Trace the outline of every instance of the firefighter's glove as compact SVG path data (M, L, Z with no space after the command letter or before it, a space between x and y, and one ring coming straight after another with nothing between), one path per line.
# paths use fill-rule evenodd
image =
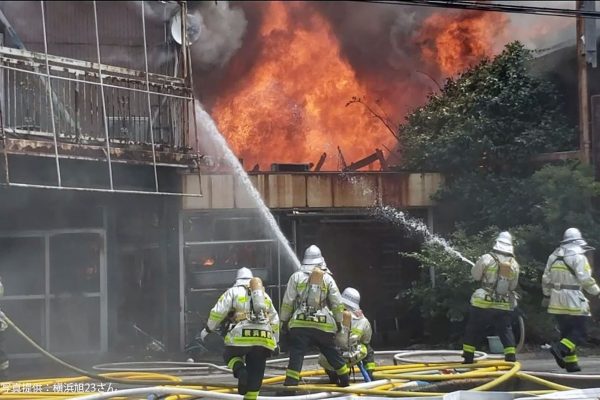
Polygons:
M204 342L206 338L210 332L207 328L205 328L200 332L199 336L201 341Z
M280 355L281 351L279 346L277 346L272 352L272 356L276 356L275 357Z
M5 331L8 327L9 326L4 313L0 310L0 332Z
M543 308L547 308L549 306L550 298L549 296L544 296L544 297L541 303L541 307Z
M359 350L353 350L351 351L345 351L342 353L342 357L352 365L356 365L359 361L361 355Z

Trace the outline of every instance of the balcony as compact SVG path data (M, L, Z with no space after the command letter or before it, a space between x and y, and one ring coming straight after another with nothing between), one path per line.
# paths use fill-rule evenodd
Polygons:
M134 70L5 47L0 47L0 104L2 116L0 151L12 155L31 155L75 159L117 162L169 166L189 165L194 159L193 147L198 148L189 140L196 135L190 132L190 114L193 110L192 90L184 79Z

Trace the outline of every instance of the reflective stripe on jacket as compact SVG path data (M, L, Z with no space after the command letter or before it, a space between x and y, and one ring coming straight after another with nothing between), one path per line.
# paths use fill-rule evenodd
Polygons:
M259 321L249 319L252 314L251 305L251 299L248 287L243 285L233 287L224 292L210 312L207 325L210 330L215 330L221 323L226 318L232 313L233 326L226 335L224 339L226 345L242 347L261 346L272 350L276 348L279 338L279 318L271 299L265 292L265 302L267 309L267 321Z
M549 256L542 279L542 287L544 295L550 297L547 313L554 314L561 314L585 316L591 316L589 302L581 289L594 296L600 294L600 289L592 275L592 270L584 251L579 245L567 244L558 248Z
M514 293L518 283L520 268L515 258L509 255L494 252L486 254L480 257L472 268L471 273L474 280L480 282L481 286L473 294L471 298L471 305L475 307L487 309L512 310L516 305L516 297ZM501 264L506 265L503 271L501 271Z
M336 322L341 323L342 319L343 305L341 302L341 295L337 286L332 276L327 271L323 276L323 282L321 289L323 295L322 302L315 310L308 310L306 307L307 294L309 287L309 278L312 271L316 266L302 266L300 270L296 272L290 277L282 303L281 310L281 320L288 323L289 329L298 328L312 328L331 333L337 332L337 326Z

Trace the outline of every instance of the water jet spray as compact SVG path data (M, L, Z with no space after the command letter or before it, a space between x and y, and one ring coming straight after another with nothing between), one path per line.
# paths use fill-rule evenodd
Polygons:
M259 193L251 182L249 177L242 165L229 146L227 142L218 129L214 121L198 102L196 105L196 117L203 130L224 153L224 158L240 181L247 190L254 201L260 214L263 218L283 248L285 254L296 270L300 268L300 262L291 247L288 241L280 229L274 217L262 199Z

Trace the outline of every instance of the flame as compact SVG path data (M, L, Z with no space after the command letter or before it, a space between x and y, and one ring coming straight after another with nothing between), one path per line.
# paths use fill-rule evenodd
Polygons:
M206 258L202 265L205 267L210 267L214 266L215 262L215 259L213 258Z
M505 42L501 39L505 36L508 18L505 14L477 11L456 13L439 13L433 14L425 20L422 28L415 41L422 47L422 55L423 59L438 66L440 72L447 76L455 75L480 61L482 58L491 56L499 50L493 45Z
M266 8L259 34L262 47L253 66L244 77L240 78L233 89L218 99L212 109L212 113L219 127L238 156L243 158L246 168L250 169L256 163L260 163L263 170L270 162L317 162L320 155L326 151L327 157L324 169L336 169L338 145L341 149L347 163L367 156L383 144L393 146L395 140L382 124L371 115L362 104L345 105L351 98L367 95L367 88L358 81L355 72L349 63L341 57L339 43L327 21L318 13L303 3L289 2L270 2L265 4ZM293 13L301 13L302 18L293 18Z
M382 123L371 114L363 104L346 104L354 97L362 98L376 111L383 110L397 121L401 121L402 113L421 105L425 95L423 87L410 82L416 72L408 69L403 72L372 73L359 79L353 66L342 55L340 43L327 19L307 3L274 1L256 4L261 8L262 16L256 39L235 57L253 59L246 69L236 68L236 58L229 66L227 87L219 93L211 111L220 129L237 155L244 160L246 170L260 164L262 170L269 169L269 164L278 162L297 163L316 163L323 152L328 154L323 170L340 169L338 145L347 164L372 154L376 148L397 146L396 140ZM450 12L443 11L428 16L408 41L399 44L414 54L416 68L435 78L454 75L487 57L497 53L506 42L505 29L509 23L505 14L472 11ZM372 71L378 71L378 64L386 60L372 60Z

